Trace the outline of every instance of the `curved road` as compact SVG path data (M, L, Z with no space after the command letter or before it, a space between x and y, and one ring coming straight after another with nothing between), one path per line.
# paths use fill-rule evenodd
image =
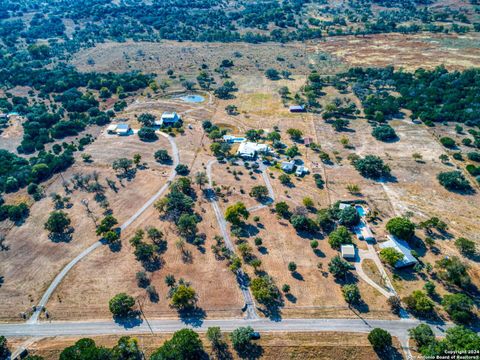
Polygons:
M32 315L27 322L29 324L37 323L40 314L42 310L46 305L50 297L66 275L75 265L85 257L103 244L100 240L99 240L83 251L66 265L51 283L41 299ZM179 154L177 146L173 138L165 133L160 132L160 134L168 139L172 148L173 162L173 169L166 183L134 214L119 227L123 231L129 226L159 197L167 190L170 183L175 178L176 174L175 168L179 163Z

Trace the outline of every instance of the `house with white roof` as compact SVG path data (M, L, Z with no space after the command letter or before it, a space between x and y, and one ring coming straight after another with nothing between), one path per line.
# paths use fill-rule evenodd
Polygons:
M388 241L382 243L378 246L382 249L389 248L393 248L405 256L395 264L394 268L401 268L414 265L419 261L412 255L410 246L404 241L399 239L393 235L387 235Z
M308 173L309 169L303 166L298 166L296 172L294 173L298 176L302 176L307 173Z
M286 161L282 162L281 167L282 170L286 172L292 172L294 169L295 165L295 161L293 160L290 161Z
M258 154L263 153L268 153L270 150L268 145L250 142L241 142L239 147L237 151L237 155L243 158L254 159Z

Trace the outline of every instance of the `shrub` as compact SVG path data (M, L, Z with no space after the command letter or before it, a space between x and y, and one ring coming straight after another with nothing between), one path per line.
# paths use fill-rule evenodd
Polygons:
M357 285L355 284L347 284L349 285L344 285L342 288L342 292L345 300L348 304L352 305L357 304L359 303L361 298L360 293L360 292Z
M461 237L455 240L455 245L462 254L468 256L472 256L476 254L475 242L471 240Z
M386 228L389 233L397 237L408 241L412 239L415 233L415 225L409 219L402 217L396 217L389 220L386 225Z
M409 333L410 337L415 341L418 348L420 349L424 347L429 345L435 341L435 336L431 328L426 324L421 324L411 329L410 328Z
M472 310L474 304L471 298L464 294L460 293L449 295L445 295L442 301L442 305L447 313L451 316L452 320L457 323L467 323L471 321L474 317Z
M439 139L441 140L440 141L443 146L449 148L454 148L456 145L455 140L449 137L443 137Z
M379 351L382 352L388 349L392 346L392 337L388 331L379 328L375 328L368 334L368 339L375 351Z
M199 359L204 358L204 354L203 345L197 333L190 329L183 329L174 333L172 338L166 341L162 346L152 353L150 360L179 359Z
M433 303L427 296L424 292L420 290L415 290L410 296L404 297L403 301L408 309L412 312L419 315L428 315L433 311L434 307Z
M378 126L373 129L372 134L377 140L384 141L391 141L397 138L397 135L392 127L388 125L381 125L383 126Z
M138 131L138 135L141 141L153 141L158 139L158 137L155 132L155 129L148 127L143 127Z
M403 259L404 255L398 251L394 248L385 248L380 251L380 257L382 261L393 267L397 264L397 262Z
M383 177L390 176L390 169L388 165L384 164L383 160L377 156L373 155L368 155L363 158L356 159L353 161L353 165L358 172L363 176L367 178L377 179Z
M112 298L109 302L109 308L113 316L123 317L130 314L135 303L134 298L130 296L125 293L119 293Z
M330 233L328 241L332 248L337 249L339 249L341 245L346 244L351 244L352 242L351 234L345 226L339 226L338 228Z
M439 183L447 189L453 191L467 192L473 190L468 180L464 176L461 172L457 171L451 171L449 172L441 172L437 177Z
M467 270L468 269L466 264L462 263L458 257L453 256L453 257L444 258L436 262L436 266L438 269L438 276L445 281L463 288L467 288L471 284L471 280Z

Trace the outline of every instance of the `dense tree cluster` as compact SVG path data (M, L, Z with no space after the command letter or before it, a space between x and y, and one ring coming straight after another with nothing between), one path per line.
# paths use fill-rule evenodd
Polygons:
M412 111L412 119L419 119L429 125L438 122L459 122L471 126L479 125L480 108L471 105L479 103L479 94L480 84L479 69L471 69L463 71L449 71L442 67L438 67L433 70L418 69L413 72L407 72L400 70L394 70L392 66L384 68L352 68L347 73L340 75L340 79L350 81L353 85L353 90L362 101L367 118L381 122L388 118L396 115L401 107ZM392 92L400 94L393 97Z

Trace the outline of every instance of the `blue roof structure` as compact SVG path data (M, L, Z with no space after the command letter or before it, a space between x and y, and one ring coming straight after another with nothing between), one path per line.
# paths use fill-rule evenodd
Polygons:
M387 235L388 241L384 242L379 245L381 249L389 248L393 248L404 255L403 259L398 261L395 265L395 268L400 268L413 265L419 262L412 254L410 246L404 241L399 239L392 235Z

